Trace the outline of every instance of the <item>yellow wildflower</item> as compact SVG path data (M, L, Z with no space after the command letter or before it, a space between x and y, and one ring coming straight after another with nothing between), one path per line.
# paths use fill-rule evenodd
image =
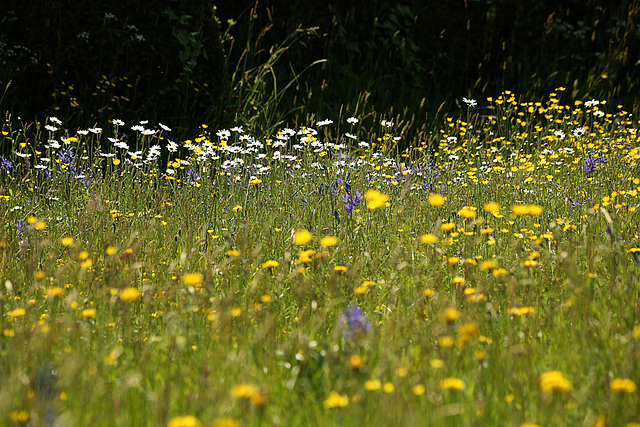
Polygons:
M193 272L195 273L188 273L183 275L182 278L183 283L188 286L197 286L201 284L202 284L204 277L201 273L197 272Z
M473 218L475 218L476 214L475 208L473 207L469 207L465 206L465 207L458 211L458 215L468 219Z
M484 210L489 213L496 213L499 211L500 207L498 203L493 202L489 202L484 205Z
M441 230L447 232L451 231L455 228L455 224L450 222L451 223L443 223L440 227Z
M420 237L420 241L424 244L428 244L435 243L438 241L438 237L431 233L427 233L429 234L425 234Z
M331 391L327 399L323 403L323 405L326 409L344 407L349 404L349 400L348 396L340 394L334 391Z
M249 400L251 399L260 392L258 385L247 383L241 383L235 386L234 386L230 393L232 398L238 400Z
M279 264L277 261L273 260L268 260L262 264L262 268L265 269L270 269L275 268L279 266Z
M120 300L127 302L130 302L135 300L139 298L141 294L136 287L126 287L121 291L119 296Z
M17 308L15 309L10 311L9 313L9 317L13 319L25 316L26 312L25 308Z
M374 189L371 189L366 192L364 197L367 201L367 207L370 209L376 209L384 207L388 200L389 200L389 196L385 195Z
M86 309L82 310L81 315L84 318L95 318L97 314L97 310L94 308L88 308L90 309Z
M464 381L458 378L452 377L448 377L450 378L446 378L440 382L440 386L443 390L447 390L449 389L461 391L465 389L466 385Z
M428 199L428 203L432 206L437 207L442 206L445 202L445 198L442 196L438 194L431 194Z
M454 308L450 307L448 308L447 308L441 313L439 317L441 321L449 323L452 323L458 320L461 316L461 315L460 311Z
M381 381L377 379L370 379L365 382L364 386L367 391L374 391L379 390L382 386Z
M610 383L610 387L611 391L618 393L632 393L636 391L636 386L635 382L630 379L622 378L616 378Z
M191 415L187 415L183 416L173 417L168 423L168 427L199 427L201 424L199 420L195 417Z
M549 371L540 375L539 382L540 380L540 386L543 392L547 393L562 392L566 392L572 390L572 384L568 379L564 377L563 373L559 371Z
M217 419L213 422L212 427L239 427L240 425L239 421L235 420L235 419L227 417L223 417Z
M294 235L294 244L299 246L308 244L312 239L312 235L308 230L304 229L299 229L301 230L296 231Z
M334 236L328 235L320 239L319 244L326 247L331 247L338 243L338 238Z

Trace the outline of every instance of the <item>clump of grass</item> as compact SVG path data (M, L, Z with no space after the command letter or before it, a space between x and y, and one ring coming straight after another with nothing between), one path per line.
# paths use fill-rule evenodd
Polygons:
M6 424L137 425L381 424L496 425L603 423L623 425L640 421L637 387L640 375L635 362L640 332L635 296L638 292L638 160L640 156L636 121L622 108L602 101L564 101L562 87L544 100L525 102L509 91L481 102L467 99L464 118L446 117L429 138L407 141L392 117L333 117L256 137L239 128L212 130L204 124L190 140L173 141L171 127L143 122L132 126L113 118L110 129L70 130L55 118L24 127L6 120L1 135L14 149L0 160L0 250L2 254L0 415Z

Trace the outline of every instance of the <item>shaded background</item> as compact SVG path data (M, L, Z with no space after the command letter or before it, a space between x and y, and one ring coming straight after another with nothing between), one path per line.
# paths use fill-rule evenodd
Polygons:
M202 123L221 128L243 123L250 131L263 132L315 118L335 118L341 113L402 115L415 124L433 121L438 116L459 111L462 96L480 99L510 90L525 100L537 100L562 85L568 97L607 99L637 113L640 51L639 6L637 1L570 0L364 1L316 1L278 0L260 1L160 0L81 2L73 0L49 0L39 1L5 0L0 21L0 111L30 122L54 114L71 127L107 125L107 119L122 118L128 125L143 119L170 125L177 133L190 134Z

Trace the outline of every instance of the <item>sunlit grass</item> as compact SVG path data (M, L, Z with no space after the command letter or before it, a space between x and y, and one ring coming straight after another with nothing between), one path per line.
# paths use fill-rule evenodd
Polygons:
M626 425L640 420L636 383L640 381L638 301L640 154L636 121L621 107L598 101L563 100L561 87L544 102L524 102L508 91L493 99L469 104L464 118L446 118L437 134L427 141L403 141L391 122L375 123L376 133L358 134L359 118L326 120L264 136L246 135L242 127L211 131L205 124L191 140L173 142L169 126L113 121L113 129L70 130L55 118L26 127L7 119L2 136L13 149L0 160L0 195L2 270L2 338L0 415L6 424L103 425L348 425L353 424L402 425Z

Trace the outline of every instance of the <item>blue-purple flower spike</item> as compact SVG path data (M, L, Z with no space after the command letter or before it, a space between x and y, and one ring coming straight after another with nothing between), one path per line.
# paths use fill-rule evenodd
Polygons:
M343 205L348 214L351 214L357 205L362 201L363 197L361 193L356 189L352 189L354 190L350 193L343 194L342 197Z
M340 325L343 330L344 336L349 339L352 339L370 332L371 330L371 324L367 322L365 315L357 306L347 308L340 318Z

